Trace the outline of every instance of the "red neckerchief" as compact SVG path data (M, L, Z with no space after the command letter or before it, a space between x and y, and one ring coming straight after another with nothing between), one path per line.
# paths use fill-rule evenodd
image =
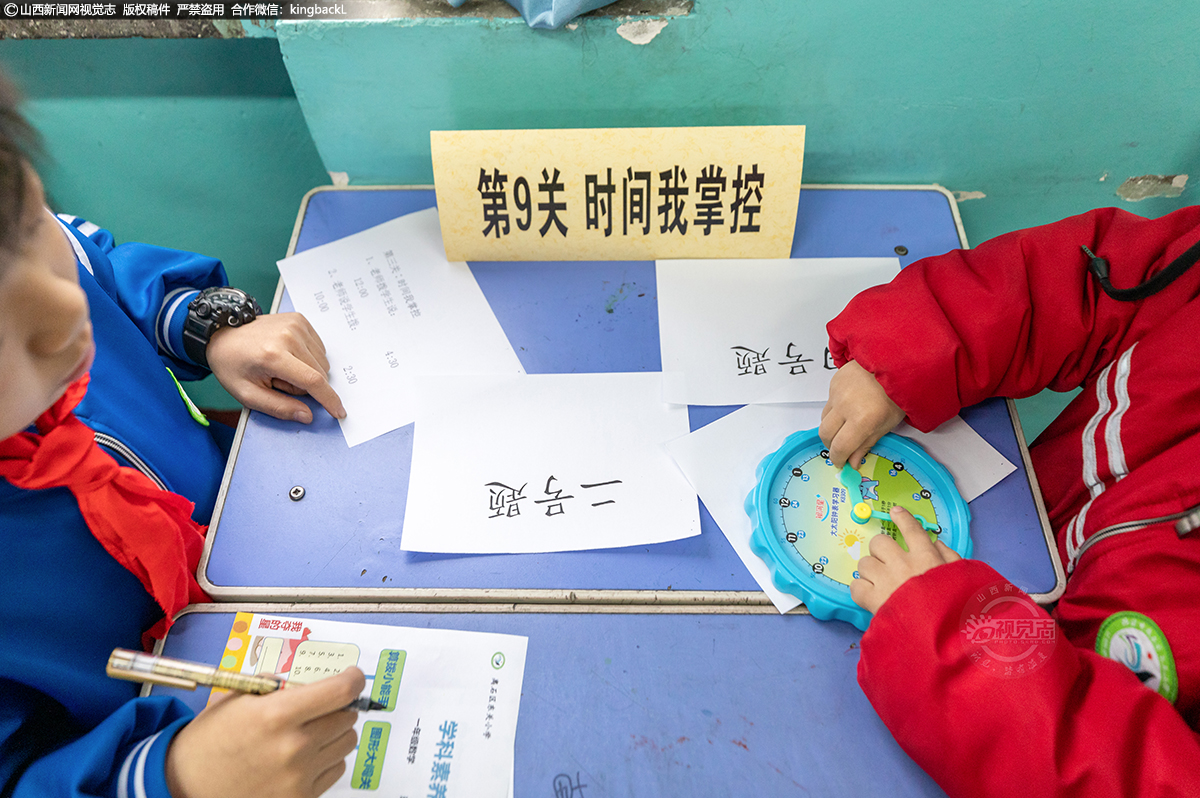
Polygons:
M88 375L70 385L62 397L35 421L39 434L22 432L0 442L0 475L18 488L36 490L66 486L73 494L88 528L108 553L138 578L166 615L143 635L143 644L164 636L176 613L188 604L211 601L194 578L207 529L190 518L194 504L181 496L161 489L135 468L122 467L96 444L93 431L72 413L87 391Z

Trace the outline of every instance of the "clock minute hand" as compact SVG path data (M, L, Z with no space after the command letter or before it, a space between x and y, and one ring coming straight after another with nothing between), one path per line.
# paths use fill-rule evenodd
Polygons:
M892 521L887 514L874 509L863 498L861 487L861 474L848 463L843 466L839 476L840 483L847 489L851 503L851 517L857 524L865 524L871 517L886 521ZM920 515L912 514L925 530L936 533L940 528L932 524Z

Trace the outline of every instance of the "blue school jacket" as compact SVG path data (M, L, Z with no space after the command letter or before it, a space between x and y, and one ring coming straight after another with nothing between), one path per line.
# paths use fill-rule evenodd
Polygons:
M114 646L140 650L141 633L161 617L161 611L136 578L110 556L87 529L72 495L66 488L32 491L19 489L0 478L0 794L15 796L169 796L164 775L165 751L175 732L192 717L189 709L173 698L136 698L140 685L106 677L105 664ZM167 367L183 380L208 373L183 355L182 330L187 304L199 288L227 284L221 262L198 255L140 244L115 245L110 233L75 217L59 217L75 251L92 318L97 349L89 389L75 414L97 433L97 441L121 463L147 472L161 485L194 501L196 521L209 522L226 458L207 429L192 418Z

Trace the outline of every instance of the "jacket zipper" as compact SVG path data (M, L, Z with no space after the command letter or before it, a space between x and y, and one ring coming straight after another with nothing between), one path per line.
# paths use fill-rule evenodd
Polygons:
M94 439L97 444L118 454L131 464L134 468L146 476L162 490L167 491L168 489L162 479L131 449L115 437L101 432L94 432Z
M1096 542L1127 532L1139 530L1155 524L1177 520L1196 512L1197 507L1164 516L1136 521L1125 522L1107 527L1097 532L1087 539L1077 552L1075 558L1075 564L1078 565L1084 553Z

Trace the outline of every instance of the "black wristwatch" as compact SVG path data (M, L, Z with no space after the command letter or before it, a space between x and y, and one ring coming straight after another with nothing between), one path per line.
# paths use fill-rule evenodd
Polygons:
M261 308L253 297L239 289L228 287L213 287L202 290L197 297L190 302L183 330L183 340L185 352L190 359L207 368L208 364L206 353L209 341L216 330L225 327L235 327L250 323L263 313Z

